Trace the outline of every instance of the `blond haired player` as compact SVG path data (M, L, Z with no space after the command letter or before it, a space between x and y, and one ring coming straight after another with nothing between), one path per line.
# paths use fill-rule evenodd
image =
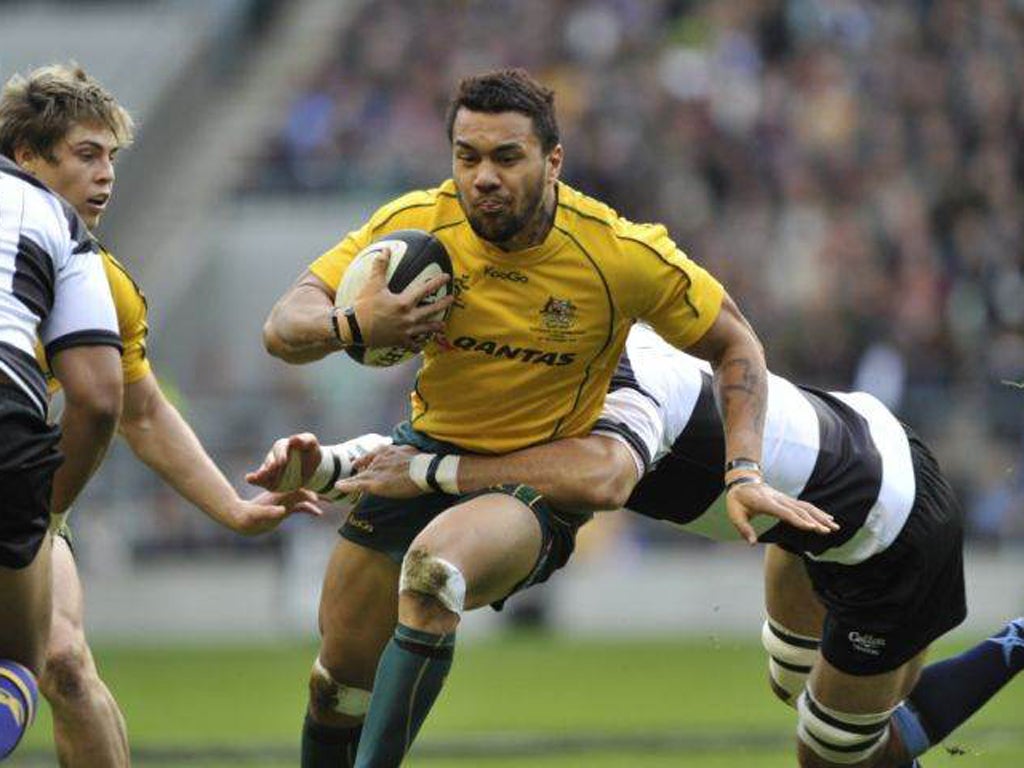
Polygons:
M90 228L96 227L110 200L115 180L114 163L118 151L132 141L132 118L98 82L76 65L54 65L8 80L0 97L0 152L63 196L76 209ZM119 429L135 454L189 501L219 523L240 533L255 534L270 530L295 508L282 506L286 499L268 493L251 500L242 500L205 451L190 427L162 392L146 355L147 309L144 295L115 257L102 248L103 267L113 296L124 351L122 356L124 407ZM64 521L70 499L55 496L52 510L58 534L54 537L53 558L54 601L53 625L41 687L53 710L54 735L61 766L127 766L130 762L125 722L113 696L99 675L84 634L82 589ZM52 390L60 385L51 379Z
M760 343L720 284L678 249L662 226L633 224L559 180L563 158L551 92L521 70L502 70L464 79L448 110L453 178L434 189L409 193L377 211L367 223L321 257L275 307L264 329L269 352L295 364L317 359L352 344L417 346L442 327L428 318L439 306L417 307L418 299L443 283L442 277L396 295L385 290L382 258L373 277L352 307L333 308L336 287L352 258L372 240L404 227L430 231L446 245L455 273L455 299L442 336L428 342L412 399L412 420L396 429L396 442L417 446L429 457L416 476L432 493L404 502L365 496L346 523L326 575L320 611L321 647L312 672L310 705L302 742L304 767L350 765L365 766L393 766L400 762L439 692L451 663L457 626L463 610L501 602L512 593L546 579L569 559L582 517L554 507L532 488L515 484L464 497L452 481L450 453L500 453L558 438L585 434L595 422L631 324L645 318L671 343L710 360L724 417L730 515L741 519L762 511L814 510L762 484L759 466L765 405L766 370Z

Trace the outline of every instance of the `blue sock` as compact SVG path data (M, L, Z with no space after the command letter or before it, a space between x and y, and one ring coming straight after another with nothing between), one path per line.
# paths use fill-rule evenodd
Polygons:
M1024 616L1011 622L999 633L957 656L925 667L917 684L906 700L893 714L893 723L911 757L916 757L944 739L986 703L1011 679L1024 668Z
M15 749L28 726L33 722L38 696L38 687L34 676L31 671L19 663L8 660L0 660L0 759L5 758Z
M364 724L355 763L356 768L389 768L400 765L439 693L451 666L456 634L438 635L413 629L399 623L379 662L368 712Z

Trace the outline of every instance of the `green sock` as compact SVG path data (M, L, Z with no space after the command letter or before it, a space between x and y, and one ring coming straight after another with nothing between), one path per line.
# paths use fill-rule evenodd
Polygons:
M379 662L368 713L365 720L356 761L356 768L387 768L399 766L442 688L451 665L456 634L440 635L415 630L399 623Z
M361 726L345 728L328 726L315 722L307 713L302 730L301 763L302 768L352 768L359 741Z

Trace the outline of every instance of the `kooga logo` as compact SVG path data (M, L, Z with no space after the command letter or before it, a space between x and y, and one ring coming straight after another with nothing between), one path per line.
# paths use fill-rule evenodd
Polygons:
M489 265L484 267L484 275L492 278L514 282L523 284L528 282L529 278L525 275L513 269L507 271L503 271Z

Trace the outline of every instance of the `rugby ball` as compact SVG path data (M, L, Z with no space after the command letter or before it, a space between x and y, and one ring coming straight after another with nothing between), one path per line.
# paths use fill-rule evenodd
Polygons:
M390 248L390 259L387 272L388 288L392 293L400 293L410 285L424 282L442 274L452 275L451 260L442 242L427 231L408 229L388 233L364 248L353 260L346 271L336 293L335 305L342 308L351 306L369 278L375 257L385 248ZM398 346L392 347L350 347L345 350L352 358L361 364L374 367L387 367L403 362L415 356L416 352ZM451 285L450 281L424 298L419 304L431 304L447 295Z

